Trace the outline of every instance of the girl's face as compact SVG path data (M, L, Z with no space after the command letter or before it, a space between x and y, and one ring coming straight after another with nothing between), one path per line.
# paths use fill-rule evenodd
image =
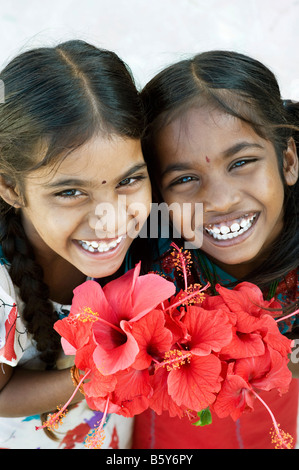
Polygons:
M146 166L142 154L140 141L116 136L106 138L99 135L74 151L53 168L41 168L31 173L25 181L25 207L21 209L25 231L35 250L38 259L44 268L59 259L65 260L87 276L99 278L113 274L121 265L132 240L141 228L149 213L151 202L151 189ZM140 206L138 212L133 208L137 200Z
M246 275L261 262L271 243L278 237L283 225L284 186L279 171L277 158L274 147L271 142L260 137L255 133L251 126L240 120L222 112L205 108L194 108L162 129L159 133L156 142L157 157L159 161L160 179L160 188L163 199L167 204L178 203L181 209L184 203L191 203L191 215L185 210L173 210L173 224L186 239L186 227L194 226L195 203L203 203L203 221L202 250L216 261L218 265L237 278ZM287 184L294 184L298 175L293 168L297 159L295 147L290 145L285 153L285 177Z

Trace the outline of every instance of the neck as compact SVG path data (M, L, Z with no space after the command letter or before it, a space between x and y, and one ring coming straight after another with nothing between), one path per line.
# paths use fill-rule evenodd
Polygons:
M86 281L86 275L81 272L71 264L62 258L58 257L50 261L48 259L46 265L44 260L38 260L39 264L44 268L44 281L50 289L50 299L61 304L67 305L71 304L73 297L73 290L79 285Z

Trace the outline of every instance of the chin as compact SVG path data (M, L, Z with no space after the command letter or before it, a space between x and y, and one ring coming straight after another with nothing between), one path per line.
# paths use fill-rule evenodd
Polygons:
M111 276L117 272L122 265L122 261L121 263L117 263L116 265L111 266L111 268L110 268L107 266L105 266L105 268L101 269L85 270L87 271L83 273L88 277L96 279L99 279Z

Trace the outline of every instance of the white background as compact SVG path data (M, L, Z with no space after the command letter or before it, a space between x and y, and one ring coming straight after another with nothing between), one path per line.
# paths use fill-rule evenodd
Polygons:
M54 0L0 0L0 69L19 52L36 47L54 45L62 41L75 38L83 39L99 47L114 50L131 67L139 89L158 71L173 62L201 51L213 49L229 49L244 53L262 61L277 75L283 97L299 101L299 0Z
M0 0L0 67L21 51L37 46L52 45L64 40L77 37L86 40L97 46L114 50L129 64L140 87L159 70L170 63L191 54L210 49L232 49L252 56L262 61L273 70L279 81L284 98L299 99L299 65L298 54L299 22L299 0L293 0L52 0Z

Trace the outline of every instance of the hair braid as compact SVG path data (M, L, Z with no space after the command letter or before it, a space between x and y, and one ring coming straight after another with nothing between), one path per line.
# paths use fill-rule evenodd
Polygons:
M34 253L24 231L19 215L12 209L3 212L0 221L0 234L2 247L4 255L10 264L10 275L13 282L19 289L20 297L24 303L24 307L22 313L22 317L26 324L28 330L37 344L36 346L41 354L41 358L50 367L54 366L57 355L61 348L59 336L52 327L58 317L49 298L49 290L47 285L43 281L43 271L40 265L34 260Z

